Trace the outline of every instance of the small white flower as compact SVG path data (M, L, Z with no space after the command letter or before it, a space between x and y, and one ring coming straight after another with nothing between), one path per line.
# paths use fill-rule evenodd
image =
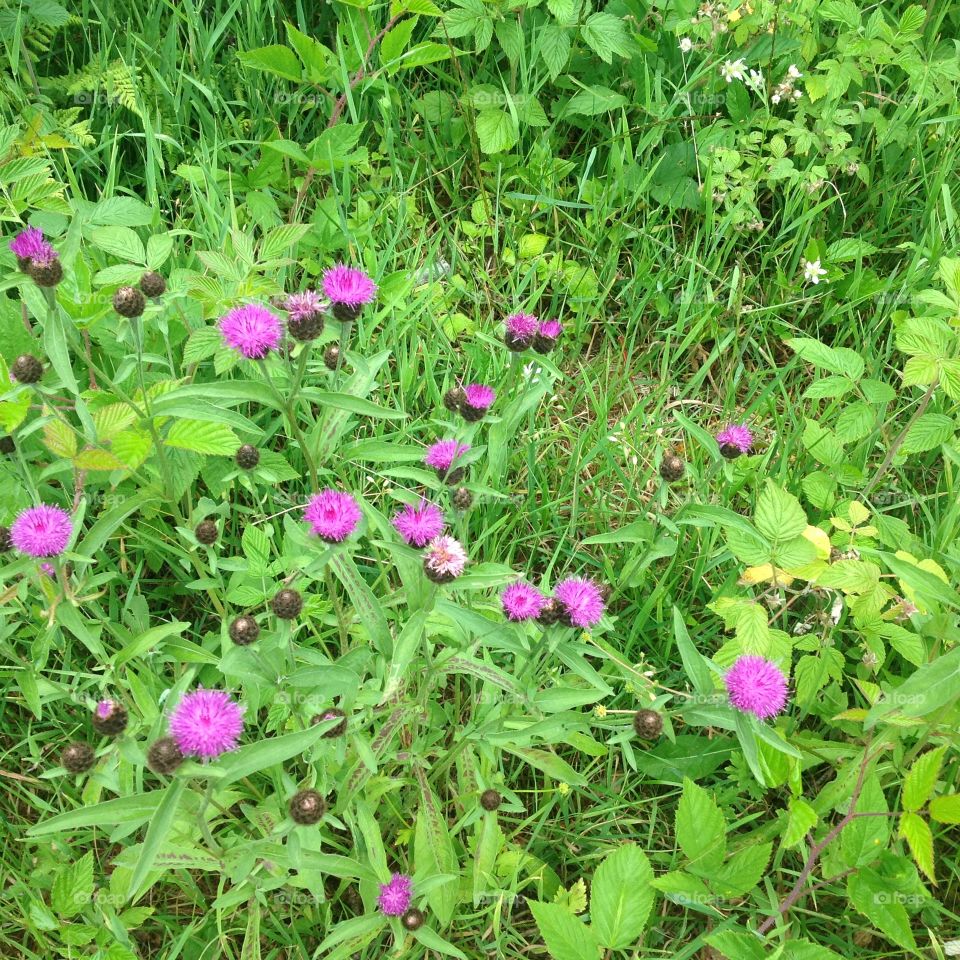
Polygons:
M747 85L759 92L763 91L765 84L765 79L762 73L759 71L751 69L749 72L749 77L746 81Z
M781 95L778 93L774 93L771 97L771 102L775 104L780 103L781 99Z
M788 69L787 74L788 77L793 80L797 80L802 79L803 75L794 64L791 64Z
M680 39L679 48L682 53L687 53L691 51L693 47L693 41L688 37L684 37Z
M746 73L746 66L745 62L742 58L735 61L726 60L720 69L721 75L728 84L735 80L744 81Z
M952 940L943 942L944 953L949 956L956 956L960 955L960 940Z
M802 96L802 91L796 88L793 92L793 98L797 100L801 98Z
M820 259L813 261L803 261L804 280L815 285L819 284L821 278L826 275L828 271L821 267Z

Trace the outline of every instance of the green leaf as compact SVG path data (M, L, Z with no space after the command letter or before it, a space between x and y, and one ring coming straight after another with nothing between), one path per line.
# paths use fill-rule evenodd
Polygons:
M90 231L90 239L93 244L102 250L125 261L133 261L140 265L146 263L146 252L143 244L138 235L131 228L123 226L103 226Z
M726 825L722 812L708 792L686 777L683 784L683 792L677 808L675 829L677 841L695 872L708 874L718 869L724 860L726 848Z
M219 759L215 768L218 775L217 788L222 788L240 779L282 763L292 757L301 755L316 743L326 733L323 724L313 725L307 729L265 739L243 746Z
M930 802L929 811L931 818L941 823L954 824L960 824L960 793L936 797Z
M905 811L914 812L919 810L927 803L933 792L938 777L946 747L942 745L919 756L913 763L905 778L901 801L902 806Z
M755 887L763 876L772 852L772 842L752 844L733 854L711 877L711 887L724 897L731 898L742 896Z
M758 502L754 518L754 522L757 528L769 541L774 542L790 540L802 534L808 524L806 514L796 498L780 488L772 480L767 480Z
M381 654L389 656L392 644L392 638L383 607L380 601L360 574L352 557L348 553L338 552L331 557L330 565L334 573L346 589L357 615L366 628L374 644Z
M404 419L408 416L403 412L384 407L366 399L346 394L312 390L310 391L303 391L304 395L313 401L323 405L361 415L375 418L393 420Z
M624 949L630 946L639 938L645 927L653 902L653 889L650 885L653 878L653 871L646 856L638 846L627 844L607 856L596 871L591 890L591 924L593 932L602 947L610 949Z
M540 56L548 70L551 80L556 80L566 66L569 59L571 46L570 32L559 25L549 24L543 26L540 30L538 40L538 48Z
M564 115L574 114L593 116L619 109L628 103L626 97L604 86L593 85L580 91L570 98L564 109Z
M599 943L591 928L560 905L530 901L529 906L548 951L554 960L597 960Z
M946 415L934 413L925 413L911 426L901 447L901 452L905 454L924 452L938 447L952 438L956 429L955 421Z
M240 444L236 435L230 427L220 423L188 419L184 419L173 423L168 432L165 441L167 446L190 450L198 453L215 455L232 456Z
M822 426L817 422L811 419L807 419L802 437L802 442L805 448L819 463L829 467L837 467L843 465L845 461L845 452L834 432Z
M585 41L605 63L611 63L614 53L626 58L634 51L623 19L600 11L589 16L581 27L581 35Z
M156 856L162 845L166 842L176 816L182 794L187 786L187 780L174 780L165 789L161 800L147 830L140 854L128 885L129 901L136 901L149 887L147 880L153 867Z
M912 952L916 952L916 943L911 929L909 917L903 905L897 901L888 883L871 870L863 870L850 876L847 883L847 893L852 905L872 922L886 937L899 946Z
M69 918L80 914L90 903L94 891L93 872L93 855L92 850L73 863L63 867L58 871L51 888L50 901L52 909L62 918Z
M84 807L58 815L31 826L27 831L27 835L33 837L45 836L61 832L72 832L84 827L94 826L102 828L119 825L140 825L154 816L162 796L162 791L154 791L142 795L118 798Z
M240 52L237 56L243 65L250 68L270 73L288 80L297 81L302 80L302 72L300 63L293 51L285 45L275 44Z
M712 672L706 660L693 644L683 620L682 615L678 607L673 607L674 638L687 676L697 693L704 697L711 697L715 692Z
M817 812L807 801L799 797L795 797L790 799L786 828L781 838L781 847L790 848L800 844L817 823L819 819Z
M508 151L516 144L518 137L517 125L511 114L506 110L497 108L489 108L478 112L476 119L476 130L480 145L484 153L491 154Z
M414 932L413 937L430 950L441 955L454 957L458 960L470 960L465 953L442 937L430 927L425 925Z
M892 717L903 718L916 718L923 717L957 699L960 688L960 647L955 647L930 663L923 665L901 684L893 689L870 709L864 722L865 729L870 729L883 719Z
M443 926L449 924L454 914L458 900L458 890L459 866L446 819L441 813L439 805L424 777L420 777L421 800L414 833L414 860L417 872L422 872L428 876L439 875L451 875L449 880L431 887L426 896L431 909Z
M935 885L933 836L928 823L916 813L908 812L901 816L899 834L905 839L918 866L931 881Z

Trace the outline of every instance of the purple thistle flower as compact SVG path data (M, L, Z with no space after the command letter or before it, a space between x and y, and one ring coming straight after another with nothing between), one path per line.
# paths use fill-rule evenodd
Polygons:
M557 340L560 336L563 328L561 322L554 320L540 322L537 331L537 335L553 341Z
M787 699L788 680L776 664L760 656L740 656L724 677L731 705L739 711L753 714L762 720L778 715L785 707Z
M116 708L115 702L109 699L99 701L95 708L95 713L98 718L103 719L108 719L114 712Z
M170 716L169 731L183 754L194 754L205 760L213 759L230 750L234 749L243 730L243 708L224 691L200 688L183 697Z
M752 447L754 440L753 434L746 424L731 424L717 434L716 439L723 456L729 459L734 459L742 454L748 454Z
M325 311L326 305L317 292L313 290L306 290L301 292L288 295L284 304L284 308L291 319L295 321L307 319Z
M440 536L433 539L428 545L424 554L424 571L431 580L438 583L448 583L462 574L467 563L467 553L460 542L449 536Z
M366 304L373 300L377 287L373 281L364 271L341 264L337 264L323 273L322 284L324 295L334 304L343 304L349 307L356 308Z
M604 612L605 606L600 590L592 581L582 578L569 578L557 584L553 594L563 609L562 619L572 626L588 629L599 622Z
M282 334L282 326L278 317L267 308L257 304L246 304L230 311L219 320L219 328L226 344L248 359L261 359L280 345Z
M393 516L392 524L406 543L417 548L422 548L435 538L442 534L445 524L444 516L441 510L435 505L422 500L418 505L406 505Z
M58 254L54 249L44 238L42 231L35 227L27 227L22 231L9 243L9 247L23 267L27 261L43 265L49 263L58 258Z
M412 878L406 874L394 873L388 883L381 885L378 900L378 905L381 912L388 916L402 916L410 907L413 895Z
M461 404L460 411L465 420L472 422L481 420L496 398L496 393L491 387L480 384L470 384L463 388L463 400Z
M508 619L514 621L522 621L536 619L540 614L549 601L537 588L522 580L505 588L501 595L501 601L504 612Z
M459 444L456 440L450 439L436 442L427 449L427 453L424 459L424 463L438 471L445 473L461 455L467 452L471 448L466 444Z
M73 526L70 514L61 508L43 504L23 510L13 523L10 530L11 541L16 549L20 552L37 558L55 556L63 552L71 537Z
M304 520L310 524L312 533L328 543L339 543L346 539L356 528L362 516L361 510L355 498L350 494L328 488L314 495L310 500L304 512Z
M504 341L507 347L513 351L520 352L530 346L537 333L539 322L536 316L522 312L518 312L508 317L505 321L505 328Z

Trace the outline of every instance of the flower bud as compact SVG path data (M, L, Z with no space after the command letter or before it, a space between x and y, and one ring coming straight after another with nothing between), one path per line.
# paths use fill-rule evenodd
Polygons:
M661 478L667 482L674 482L678 480L683 476L685 469L684 461L679 457L674 454L667 454L662 460L659 471Z
M38 382L43 376L43 366L40 360L28 354L18 356L10 369L11 376L19 383L26 384L32 384Z
M216 522L207 518L197 525L195 532L196 539L202 544L210 546L217 540L219 533Z
M156 272L152 271L148 271L143 274L140 279L139 284L140 289L145 296L154 299L162 296L166 289L166 282L163 276Z
M321 794L312 788L298 791L289 802L289 813L294 822L300 825L314 825L322 819L326 810L326 804Z
M425 922L425 916L422 911L416 908L410 908L401 916L401 922L406 930L415 931L422 927Z
M93 768L95 761L95 754L93 750L88 744L80 742L72 742L65 748L61 756L61 764L70 774L83 774Z
M128 724L128 713L123 705L112 700L107 699L99 702L94 709L91 718L91 723L95 731L104 736L117 736L123 733Z
M283 588L273 598L271 602L271 608L275 615L282 619L295 619L303 608L303 599L301 594L295 590L288 588Z
M124 317L131 319L141 316L145 310L146 301L143 293L137 288L130 286L122 286L115 293L112 300L113 306L117 313Z
M663 730L663 718L658 712L647 709L640 709L634 714L633 723L634 730L638 737L648 740L658 739Z
M245 470L252 470L258 465L260 458L260 454L257 448L250 444L243 444L237 451L235 455L235 461L238 467Z
M185 759L176 742L172 737L167 736L159 739L152 744L147 752L147 764L152 771L159 774L170 775L182 764Z
M230 637L234 644L241 646L247 646L253 643L258 639L260 632L260 628L257 622L253 617L244 615L237 618L230 624L228 631Z
M483 791L480 797L480 803L484 810L489 811L494 811L498 809L502 802L502 798L499 792L494 789L488 789Z
M63 280L63 268L59 258L46 261L32 260L27 268L27 272L37 285L46 288L53 288Z

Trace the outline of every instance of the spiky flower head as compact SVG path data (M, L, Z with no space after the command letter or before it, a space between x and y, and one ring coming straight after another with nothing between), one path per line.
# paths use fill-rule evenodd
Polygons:
M328 543L339 543L346 539L356 528L362 516L361 510L355 498L347 493L328 488L321 491L311 498L304 512L304 520L310 524L312 533Z
M205 519L198 524L194 531L196 538L201 544L209 546L216 542L219 532L216 522L211 519Z
M9 248L16 258L20 269L25 272L31 262L42 263L48 263L58 258L58 254L50 244L45 239L41 230L35 227L27 227L10 241Z
M181 752L188 755L195 755L204 760L214 759L223 753L234 749L243 730L243 708L231 698L227 691L200 688L183 697L170 715L169 730Z
M381 885L378 900L378 905L381 912L388 916L401 916L410 908L413 894L412 878L406 874L394 873L388 883Z
M537 333L539 325L538 318L534 315L522 312L518 312L509 316L505 321L504 343L512 351L521 352L531 345Z
M521 581L510 585L504 589L501 595L501 601L504 612L508 619L514 621L524 621L538 618L549 601L537 588L525 581Z
M325 350L323 356L325 366L332 371L338 370L341 364L341 352L338 344L330 344Z
M470 384L463 388L464 398L460 408L461 413L466 421L477 421L481 419L493 404L496 398L496 393L493 388L482 384Z
M96 732L106 736L117 736L125 730L128 722L128 713L122 704L110 699L106 699L97 703L92 713L91 722Z
M303 598L299 592L290 588L283 588L272 598L270 606L275 615L282 619L294 619L301 611L303 607Z
M22 511L11 526L11 539L14 546L20 552L37 558L56 556L63 552L69 542L72 532L72 521L69 513L61 508L45 504L41 504Z
M539 322L535 335L533 338L532 345L535 351L543 355L550 353L556 345L562 332L563 327L559 321L553 320Z
M377 287L373 281L364 271L341 264L337 264L324 272L322 279L323 294L330 300L335 318L343 323L356 319L362 307L372 301L376 293Z
M603 615L605 606L601 591L595 583L585 578L569 578L557 584L554 590L555 597L561 606L561 620L571 626L588 629L596 625Z
M311 789L306 789L297 792L290 800L288 808L292 820L299 825L314 825L322 819L326 810L326 804L323 797L318 791Z
M439 441L428 447L424 461L425 465L433 468L437 473L439 478L450 483L457 483L464 473L461 468L454 469L454 462L470 449L470 445L458 443L455 439Z
M248 359L262 359L272 350L278 349L282 336L282 326L278 317L267 308L258 304L245 304L230 311L219 320L219 328L226 344Z
M459 487L453 493L451 500L454 509L461 511L469 510L473 503L473 494L465 487Z
M307 290L287 296L284 307L288 314L288 332L297 340L303 342L316 339L323 330L326 305L317 292L313 290Z
M174 738L168 736L157 739L147 751L147 765L155 773L166 775L172 774L183 762L185 758Z
M633 728L638 737L651 740L659 737L663 730L663 718L658 712L648 709L638 709L634 715L633 720Z
M407 504L395 514L391 522L403 540L413 547L422 548L435 538L442 534L445 524L443 512L435 505L422 500L418 505Z
M95 754L93 750L88 744L81 742L72 742L65 748L61 756L61 765L71 774L81 774L90 770L95 765Z
M682 478L685 471L685 465L683 460L674 453L669 453L664 456L659 469L660 476L667 482L674 482Z
M751 451L754 440L753 433L746 424L731 424L717 434L716 439L722 455L728 459L734 459L743 454L747 454Z
M437 583L449 583L462 574L467 563L467 554L460 542L449 536L439 536L430 542L425 551L423 560L424 570L428 578Z
M322 738L327 739L333 739L343 735L346 731L347 725L347 717L345 712L341 708L332 707L319 714L315 715L311 721L313 725L326 721L331 721L339 718L339 722L322 734Z
M260 628L256 620L252 617L248 615L243 615L233 620L228 629L229 635L233 643L239 646L247 646L253 643L258 639L260 632Z
M725 676L724 680L732 706L741 712L752 713L762 720L775 716L784 710L787 700L788 682L786 677L774 662L758 656L746 655L738 658Z
M162 296L166 289L166 280L162 275L154 271L147 271L141 277L139 283L139 287L143 294L152 299Z
M10 369L10 376L13 381L24 384L33 384L39 382L43 375L43 364L38 358L29 354L24 354L16 358Z
M260 460L260 453L258 449L251 444L243 444L238 449L235 455L235 461L238 467L245 470L252 470L257 466Z
M141 290L132 286L122 286L117 289L112 299L113 306L116 312L125 318L132 319L142 315L146 305L146 298Z

